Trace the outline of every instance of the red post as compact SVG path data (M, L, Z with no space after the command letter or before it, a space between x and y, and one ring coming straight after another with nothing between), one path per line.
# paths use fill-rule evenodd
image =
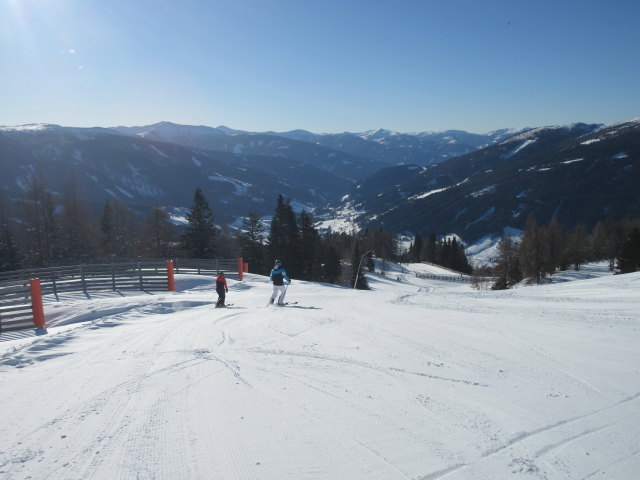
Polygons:
M40 279L36 278L30 280L30 293L32 306L33 320L34 323L38 329L44 329L45 325L44 311L43 306L41 288Z
M175 291L174 265L173 261L171 260L170 260L166 262L167 270L168 287L168 291Z
M245 273L249 273L249 264L247 263L243 263L243 272Z
M238 258L237 263L238 261L238 270L239 280L242 281L243 279L243 260L242 258Z

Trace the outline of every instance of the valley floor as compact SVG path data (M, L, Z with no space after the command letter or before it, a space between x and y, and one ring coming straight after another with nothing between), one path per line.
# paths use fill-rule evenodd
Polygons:
M294 281L287 292L288 300L299 302L285 307L266 306L272 288L265 277L248 275L243 283L231 281L227 309L214 309L213 278L177 277L178 293L70 296L45 304L49 335L0 342L0 476L5 479L384 479L635 479L640 468L640 273L596 278L497 292L472 290L468 284L418 279L413 273L424 268L423 264L392 268L386 277L370 276L370 292Z

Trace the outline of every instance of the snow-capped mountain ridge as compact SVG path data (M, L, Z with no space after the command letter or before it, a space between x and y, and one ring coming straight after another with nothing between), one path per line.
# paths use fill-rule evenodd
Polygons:
M303 130L275 133L244 132L223 127L192 126L163 122L142 127L80 128L46 124L0 127L0 186L10 198L21 196L33 172L42 167L53 192L63 193L72 171L93 207L99 208L107 198L117 198L141 212L156 203L169 207L188 208L194 188L201 185L217 212L217 222L231 223L251 210L268 216L279 193L317 214L329 204L349 215L350 221L365 225L375 222L398 232L424 229L455 232L468 241L510 225L518 228L536 203L544 211L565 211L578 194L593 214L619 216L625 209L622 198L634 189L626 181L635 179L638 162L638 134L640 118L610 126L576 124L557 127L495 130L488 137L456 130L407 134L381 129L361 133L317 134ZM616 186L605 191L603 186L590 183L595 181ZM633 210L637 197L632 196L627 202ZM571 191L562 202L557 194Z
M232 223L252 210L265 215L271 214L278 194L282 194L308 210L314 210L342 194L354 181L332 173L330 160L316 162L319 166L291 158L284 155L267 157L254 155L248 152L238 155L231 152L219 152L153 140L149 135L138 135L149 130L141 130L134 135L125 135L112 129L85 129L65 127L0 130L0 187L7 198L20 200L28 188L30 177L39 170L46 180L48 189L59 198L67 187L73 174L79 194L92 210L99 211L107 199L117 199L141 214L156 204L172 209L188 207L191 203L194 189L199 186L203 189L215 213L216 221L223 225ZM354 158L353 173L358 168ZM359 168L363 168L366 161L362 159Z
M541 223L547 223L554 214L567 229L579 224L591 229L599 219L610 218L618 219L637 216L640 211L637 188L640 183L640 122L633 121L604 128L599 125L576 124L557 127L543 127L522 132L502 142L421 170L391 167L358 182L335 210L339 211L348 205L350 211L367 212L351 219L362 227L374 228L377 224L396 232L415 232L425 236L431 233L444 231L456 233L470 243L485 235L492 235L508 226L522 229L530 213Z
M459 130L450 130L439 132L426 132L403 133L381 128L364 132L320 133L315 133L304 130L295 130L284 132L254 132L230 129L226 127L213 127L178 125L167 122L161 122L153 125L138 127L115 127L118 132L130 135L142 135L146 138L189 146L214 150L237 151L238 145L246 143L247 136L277 138L310 144L389 165L396 165L406 163L417 163L423 165L434 164L494 143L502 139L513 130L507 129L498 130L485 134L474 134ZM254 154L274 155L271 150L261 151L253 150Z

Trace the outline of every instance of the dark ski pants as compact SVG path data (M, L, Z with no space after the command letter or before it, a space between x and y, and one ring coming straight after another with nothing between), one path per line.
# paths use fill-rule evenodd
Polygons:
M218 296L218 300L216 304L217 307L226 305L225 304L225 291L224 290L220 291L217 291L219 298Z

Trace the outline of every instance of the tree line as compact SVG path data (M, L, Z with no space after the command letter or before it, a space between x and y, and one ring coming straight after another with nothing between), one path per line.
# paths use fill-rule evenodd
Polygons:
M275 259L281 260L292 278L368 288L363 272L374 268L372 256L390 261L413 262L425 261L466 273L473 270L465 254L463 243L454 237L439 238L433 233L425 240L417 233L407 252L402 250L396 235L379 228L341 232L328 231L321 234L316 228L311 212L294 212L288 199L278 196L273 217L266 223L257 212L248 212L237 232L214 224L214 215L202 190L196 187L184 228L177 227L164 207L155 206L142 218L115 198L106 199L99 213L91 212L79 196L72 177L63 195L54 196L47 187L42 174L35 173L25 187L25 192L16 209L0 194L0 271L42 267L62 263L85 263L102 259L133 258L232 258L240 256L247 262L251 273L268 274ZM539 283L558 270L577 269L586 262L609 259L610 269L624 273L640 269L640 222L604 220L598 223L589 234L581 225L568 232L553 217L546 226L538 225L534 218L529 217L521 241L504 235L500 242L492 271L484 272L497 278L493 288L507 288L523 280Z
M360 289L368 289L368 284L364 275L365 270L373 270L372 255L395 260L400 255L398 242L396 236L382 229L346 232L335 232L329 231L322 234L315 227L312 215L304 210L296 215L289 200L279 195L277 199L274 214L268 226L256 212L250 212L243 220L241 231L237 238L239 250L244 260L249 263L249 272L267 274L276 259L281 261L289 276L299 279L353 286Z
M589 234L583 226L578 225L571 231L564 230L554 215L547 225L539 225L532 215L527 221L521 240L515 239L504 233L498 245L498 253L492 273L497 279L493 286L494 289L504 289L524 280L529 283L541 283L549 276L558 271L562 271L572 268L578 271L586 262L609 260L609 270L615 270L619 273L630 273L640 269L640 221L634 220L615 221L608 219L598 222Z
M469 274L474 270L469 262L465 252L464 245L454 237L449 237L437 238L435 233L431 233L425 242L420 235L416 234L407 252L407 260L413 262L419 262L424 261L435 264L460 272Z
M241 256L249 265L250 273L268 274L276 258L283 262L290 276L299 279L349 285L357 283L357 288L367 288L364 270L357 276L362 254L366 252L392 260L399 258L400 254L396 236L383 230L320 233L315 227L312 215L305 211L295 213L288 199L278 196L273 217L266 223L257 212L248 212L238 232L215 225L213 212L200 187L195 189L192 204L186 215L186 225L182 228L175 225L166 209L156 205L142 218L116 198L106 199L99 213L92 212L78 195L73 178L62 196L55 196L50 192L42 175L34 174L25 189L24 198L18 199L19 209L11 209L12 205L0 193L0 271L37 268L66 263L84 263L122 258L235 258ZM367 261L365 266L372 268L371 261Z

